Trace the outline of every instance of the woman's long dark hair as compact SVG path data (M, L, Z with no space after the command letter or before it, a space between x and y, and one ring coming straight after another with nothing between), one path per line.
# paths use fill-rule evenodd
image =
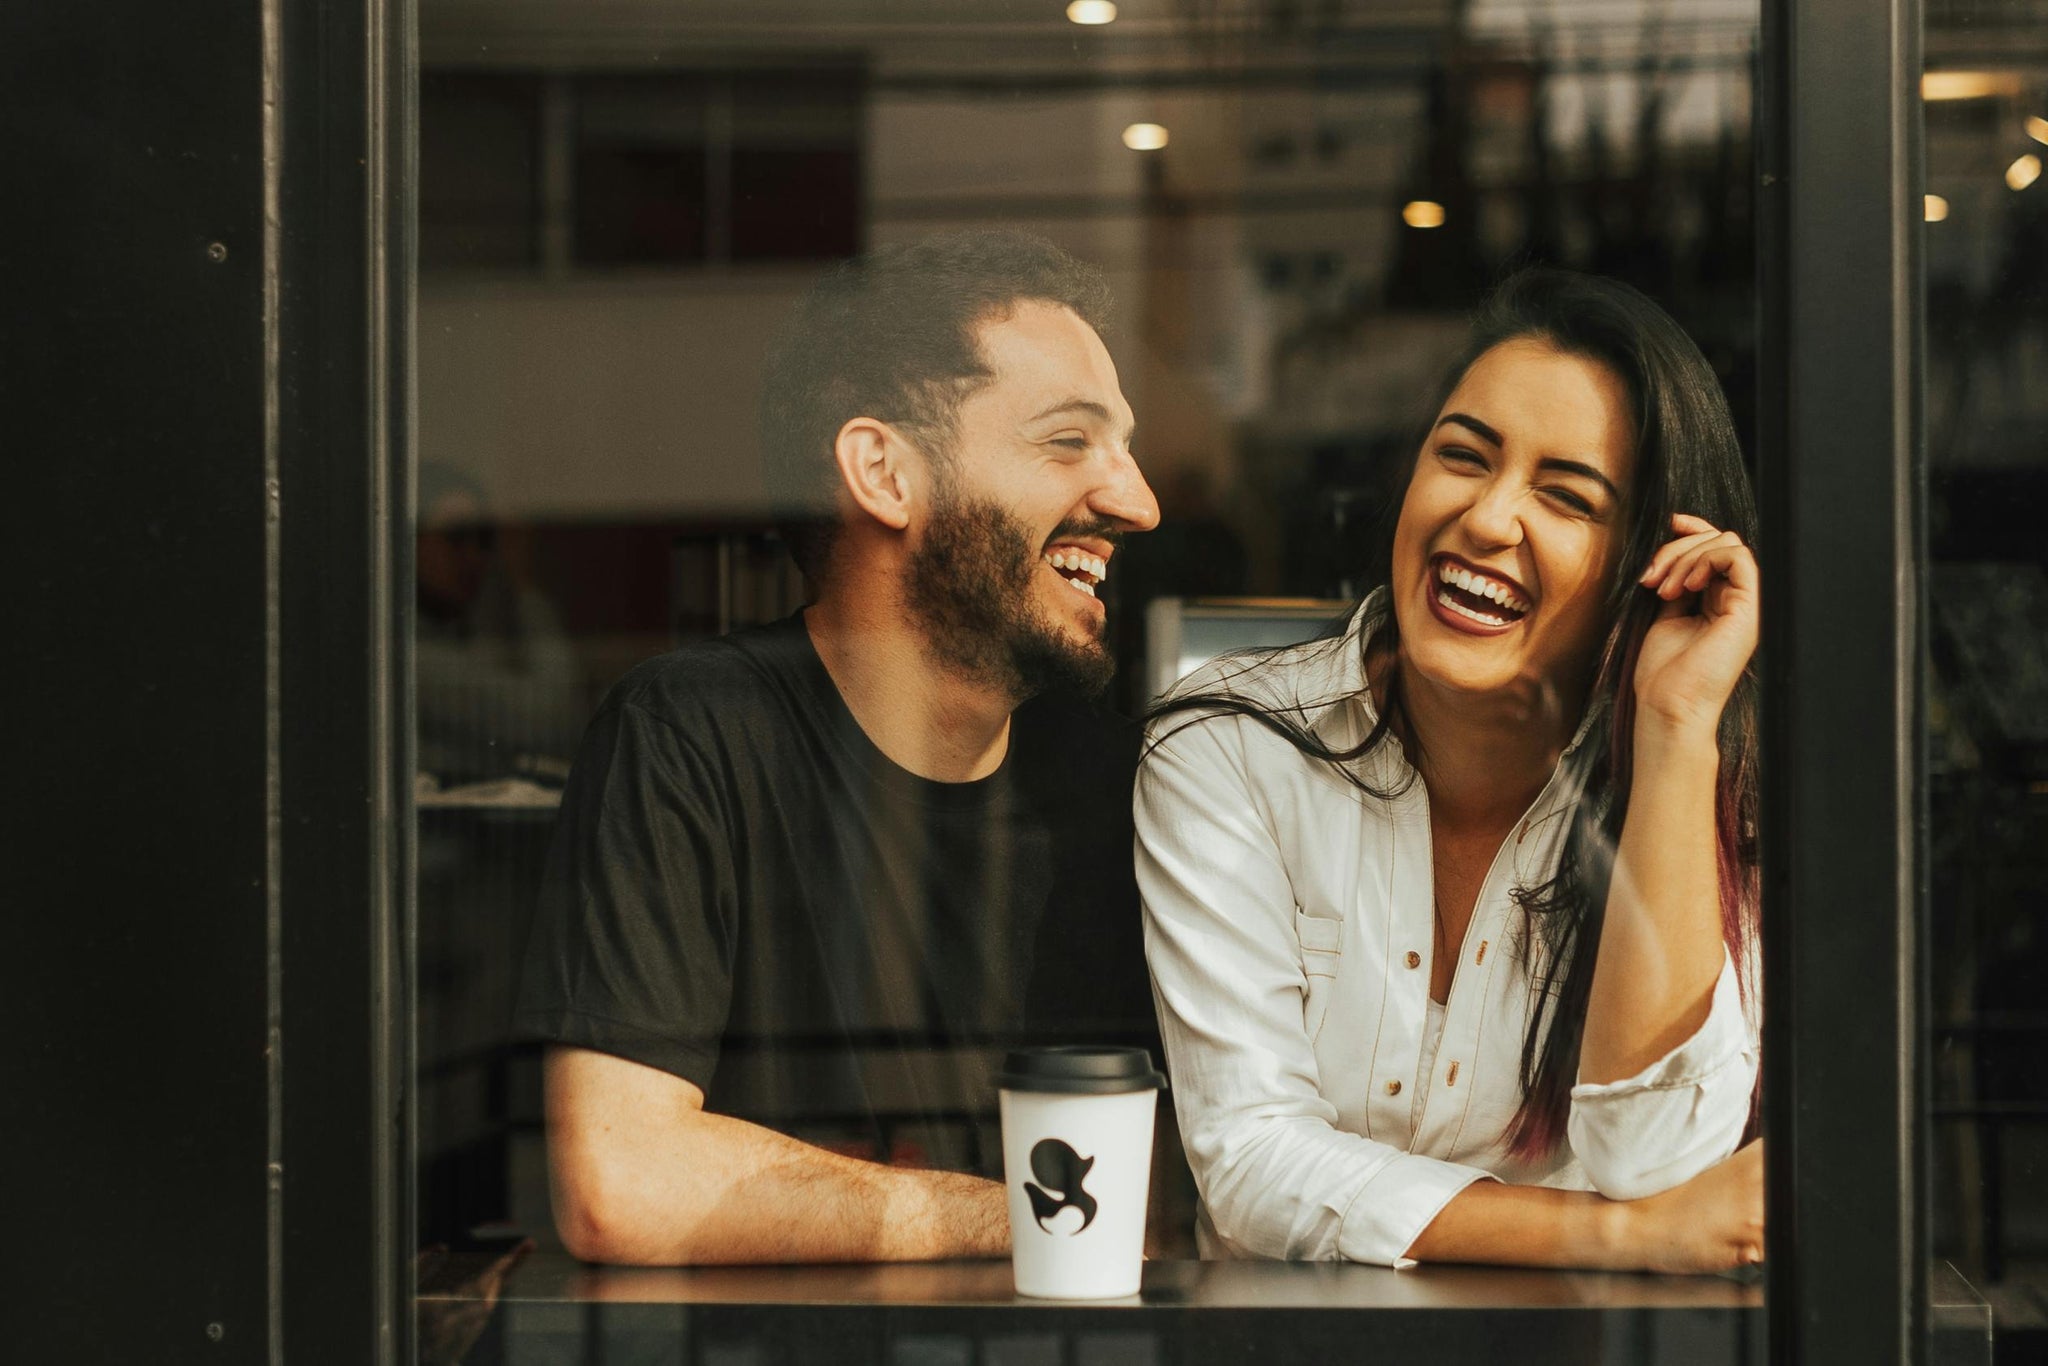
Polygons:
M1621 550L1607 592L1608 632L1585 713L1597 721L1564 760L1566 780L1580 793L1555 876L1541 885L1516 889L1522 956L1536 989L1522 1049L1522 1102L1504 1137L1514 1157L1529 1161L1553 1152L1565 1136L1596 956L1579 948L1599 942L1616 850L1631 793L1635 663L1662 602L1636 582L1655 550L1670 539L1673 514L1690 513L1755 544L1755 508L1725 396L1700 350L1665 312L1640 292L1616 280L1535 267L1510 276L1483 304L1426 420L1431 423L1472 364L1504 342L1527 338L1604 365L1625 383L1633 415L1637 458ZM1747 999L1758 912L1756 844L1757 766L1756 677L1747 668L1721 716L1715 831L1723 932ZM1354 747L1335 749L1306 728L1307 708L1264 703L1227 687L1170 696L1151 710L1154 719L1185 713L1189 725L1218 714L1244 716L1276 732L1312 759L1331 764L1359 789L1381 800L1399 795L1366 779L1361 762L1404 729L1396 615L1384 607L1357 637L1359 651L1385 652L1384 703L1369 733ZM1378 582L1385 582L1395 516L1383 518ZM1266 652L1241 657L1240 667L1255 671Z

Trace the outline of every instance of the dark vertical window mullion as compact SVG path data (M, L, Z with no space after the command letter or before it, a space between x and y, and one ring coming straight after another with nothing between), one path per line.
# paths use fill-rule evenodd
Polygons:
M1762 310L1759 480L1763 521L1766 800L1764 818L1767 1121L1771 1226L1769 1292L1774 1361L1912 1362L1924 1357L1927 1239L1922 1172L1926 1122L1918 1030L1923 981L1921 635L1920 183L1919 0L1779 0L1766 6L1760 108Z
M412 893L411 706L407 683L411 628L411 304L415 274L416 26L412 0L354 0L281 10L272 90L281 123L268 173L277 183L276 360L270 379L278 416L273 501L277 553L275 630L277 945L278 1164L281 1358L296 1363L398 1364L412 1358L409 907Z

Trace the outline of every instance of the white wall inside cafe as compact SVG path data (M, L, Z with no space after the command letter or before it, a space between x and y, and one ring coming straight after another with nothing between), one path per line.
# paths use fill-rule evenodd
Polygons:
M767 510L756 434L762 363L776 327L817 272L808 266L730 266L597 272L424 273L420 281L418 338L420 457L452 464L482 480L501 514L529 519L747 518ZM875 99L868 110L868 239L876 247L958 227L1005 225L1041 233L1106 270L1118 304L1111 346L1134 406L1139 372L1161 370L1136 354L1145 283L1142 220L1133 212L1031 218L1032 197L1057 195L1136 207L1140 163L1117 136L1134 117L1131 95L1084 95L1001 102L913 95ZM1003 149L1000 176L989 169L994 148Z

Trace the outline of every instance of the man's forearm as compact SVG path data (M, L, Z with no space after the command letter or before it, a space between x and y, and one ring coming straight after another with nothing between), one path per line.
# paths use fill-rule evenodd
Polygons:
M965 1174L890 1167L841 1156L740 1119L695 1111L655 1130L605 1127L600 1133L550 1135L557 1221L569 1250L590 1260L645 1265L787 1262L890 1261L999 1256L1010 1248L1006 1195L1001 1184Z

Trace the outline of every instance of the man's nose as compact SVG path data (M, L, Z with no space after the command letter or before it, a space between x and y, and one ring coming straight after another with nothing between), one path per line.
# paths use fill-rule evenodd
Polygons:
M1091 506L1097 513L1120 524L1125 530L1148 531L1159 525L1160 517L1157 501L1135 460L1128 452L1120 452L1113 457L1109 476L1090 499Z

